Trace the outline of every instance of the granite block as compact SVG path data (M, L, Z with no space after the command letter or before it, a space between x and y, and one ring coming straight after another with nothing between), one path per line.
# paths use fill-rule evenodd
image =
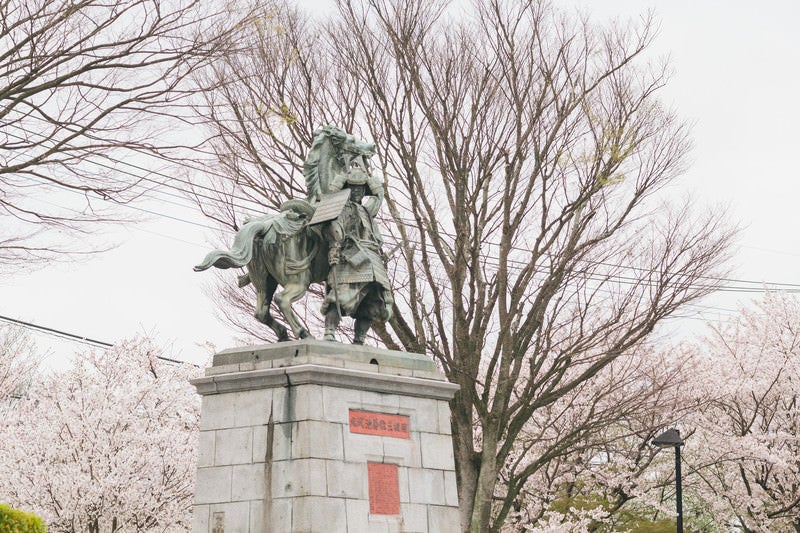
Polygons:
M327 496L327 485L325 461L320 459L300 459L274 462L272 469L272 498L292 498L304 496Z
M209 519L210 505L195 505L193 509L192 520L192 527L191 531L197 533L210 533Z
M408 471L409 481L410 503L415 503L441 505L445 505L444 474L442 470L429 470L421 468L410 468Z
M373 460L377 459L379 462L383 460L383 442L382 438L369 435L350 433L349 428L344 428L344 446L344 460L348 462L355 462L366 463L367 459Z
M462 531L460 525L460 516L458 508L432 505L428 507L428 531L440 533L459 533Z
M202 397L200 424L199 423L200 430L208 430L225 429L234 427L234 413L232 399L226 395L207 395Z
M265 467L265 463L257 463L255 464L236 465L232 466L231 496L231 500L235 501L244 500L263 500L266 494L265 484L266 478Z
M255 390L241 391L229 394L233 398L234 422L235 427L249 426L266 424L269 420L271 410L272 396L272 391L268 389L259 389Z
M362 405L362 390L346 389L328 386L322 387L322 397L323 419L330 422L348 424L349 409L360 409Z
M292 531L303 532L342 532L347 531L346 500L342 498L310 497L299 497L293 502L292 517Z
M219 430L215 432L215 443L214 464L218 466L224 465L241 464L252 462L252 427L245 427L243 428L238 428Z
M249 525L249 502L229 502L231 503L218 504L212 505L210 509L210 521L211 531L217 531L218 524L221 522L223 528L218 531L232 532L244 532L248 531Z
M292 458L314 458L343 460L344 456L342 430L344 426L340 424L335 424L308 420L297 423L297 429L295 437L292 442Z
M454 459L451 436L431 433L420 433L420 447L422 451L422 464L423 468L437 469L442 470L454 470Z
M215 440L215 431L200 431L198 438L198 455L197 466L200 467L214 466Z
M230 501L231 493L231 481L232 471L230 466L216 467L199 468L197 472L195 483L195 504L207 504L227 502Z
M366 481L365 466L363 463L349 463L341 461L326 461L327 495L331 497L360 499L364 499L368 498L368 489Z
M404 533L439 533L428 529L428 523L427 506L422 504L401 503L401 508L402 524Z

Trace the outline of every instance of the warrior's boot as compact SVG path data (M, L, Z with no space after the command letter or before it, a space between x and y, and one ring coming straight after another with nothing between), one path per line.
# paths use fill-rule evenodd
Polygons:
M340 316L337 308L332 305L327 311L325 317L325 333L323 339L327 341L335 341L335 334L341 317Z

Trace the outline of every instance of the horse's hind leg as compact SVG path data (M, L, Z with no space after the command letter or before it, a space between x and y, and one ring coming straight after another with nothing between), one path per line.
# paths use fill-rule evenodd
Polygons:
M270 274L266 278L266 285L262 288L257 288L257 301L255 317L274 331L278 337L278 341L289 341L288 331L284 326L274 319L270 312L270 306L277 287L277 282Z
M303 296L307 289L308 284L296 283L286 284L283 291L275 296L275 300L296 337L301 339L311 337L310 333L302 326L293 311L292 304Z

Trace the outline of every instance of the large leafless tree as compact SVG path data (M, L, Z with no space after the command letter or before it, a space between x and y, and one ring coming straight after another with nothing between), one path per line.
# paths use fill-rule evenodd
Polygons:
M88 231L87 222L107 221L110 216L103 201L126 203L155 184L141 165L141 152L151 151L165 141L165 131L176 126L173 118L186 85L187 75L208 61L219 47L231 45L225 37L234 30L238 16L245 16L222 3L193 0L8 0L0 3L0 222L5 230L0 235L0 264L36 261L52 257L53 253L88 249L73 241L75 248L63 247L64 236Z
M732 236L719 214L701 214L686 203L671 202L662 190L684 171L690 144L686 125L656 98L667 79L666 67L642 58L654 38L654 21L646 16L636 24L602 26L541 1L483 1L468 9L436 1L338 0L338 11L321 25L289 9L269 9L252 22L247 53L232 54L204 74L210 87L200 107L209 119L209 153L217 199L199 198L208 215L234 229L255 203L271 209L289 196L304 196L300 167L314 128L333 122L377 143L380 172L386 176L385 228L390 247L398 246L390 265L395 275L396 317L376 330L384 346L431 354L460 389L451 407L462 522L465 531L498 531L534 468L519 468L502 488L498 477L513 456L519 465L535 464L535 458L519 460L519 442L530 420L591 381L621 355L635 350L661 323L683 305L713 291ZM548 454L541 446L530 446L530 453Z

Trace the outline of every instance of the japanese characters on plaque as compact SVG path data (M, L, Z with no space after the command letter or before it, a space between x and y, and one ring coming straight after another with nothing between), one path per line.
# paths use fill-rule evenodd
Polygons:
M410 438L409 429L409 417L402 415L396 415L354 410L349 410L349 426L352 433L391 437L406 439Z

